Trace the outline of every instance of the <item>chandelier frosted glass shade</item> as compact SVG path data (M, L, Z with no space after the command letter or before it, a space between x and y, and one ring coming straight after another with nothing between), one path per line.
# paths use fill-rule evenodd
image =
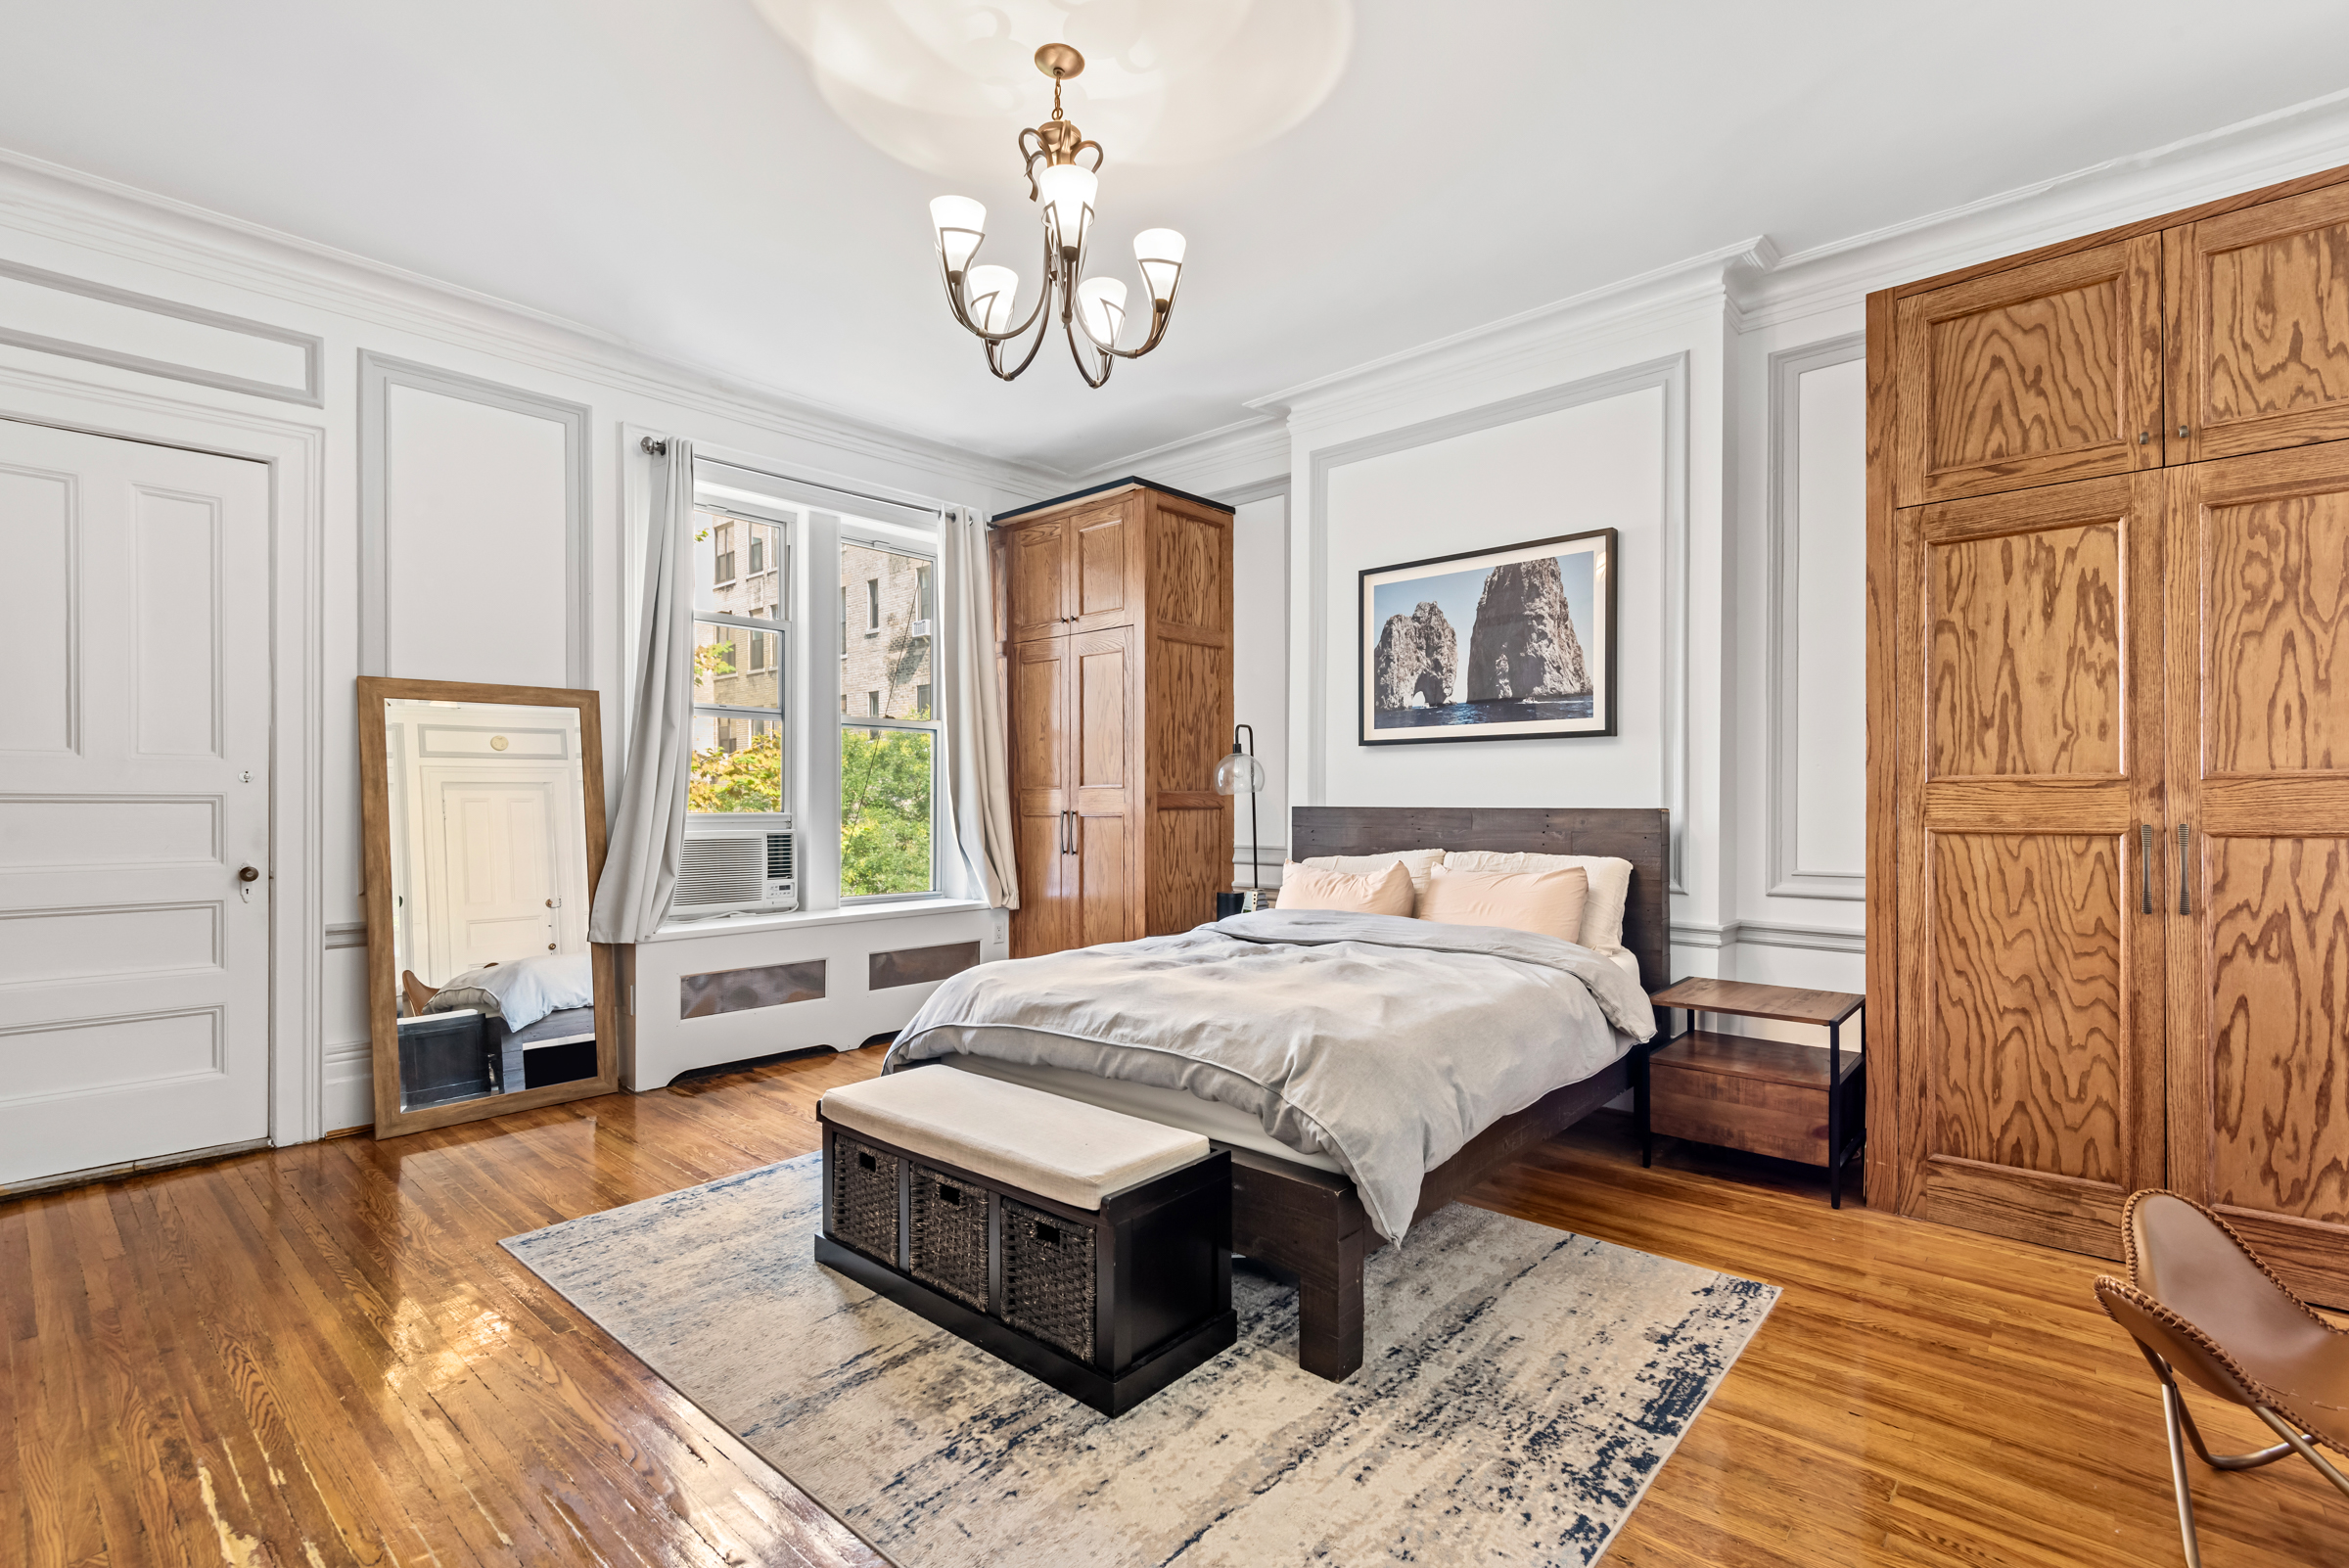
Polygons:
M1011 268L984 264L971 269L967 279L970 312L984 330L993 334L1011 330L1018 288L1018 276Z
M1036 66L1055 81L1052 118L1020 132L1018 141L1042 229L1042 275L1039 291L1025 319L1014 321L1020 281L1008 266L972 264L986 236L986 207L963 196L939 196L930 206L935 244L951 313L959 324L983 341L990 372L1008 382L1030 365L1057 315L1082 378L1096 389L1106 382L1116 360L1148 354L1164 339L1178 290L1187 246L1182 235L1168 228L1145 229L1132 242L1150 314L1144 340L1130 347L1120 346L1128 314L1128 288L1117 278L1084 278L1084 261L1095 213L1103 150L1063 115L1060 83L1083 70L1083 57L1066 44L1048 44L1036 51ZM1036 335L1013 364L1006 349L1034 328Z
M935 235L943 262L949 272L963 272L984 238L986 223L986 207L975 200L957 196L941 196L930 204Z
M1266 771L1262 763L1252 756L1236 751L1224 756L1219 763L1214 776L1214 784L1217 794L1224 796L1254 795L1264 789L1267 779Z

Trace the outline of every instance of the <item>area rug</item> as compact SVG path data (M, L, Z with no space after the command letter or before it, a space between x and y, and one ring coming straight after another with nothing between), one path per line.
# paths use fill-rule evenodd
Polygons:
M1367 1266L1365 1365L1344 1384L1321 1381L1295 1364L1296 1292L1242 1262L1234 1267L1237 1345L1114 1422L812 1261L822 1183L815 1155L510 1238L502 1245L654 1369L903 1568L1116 1568L1120 1565L1588 1564L1599 1557L1776 1301L1776 1288L1461 1205L1444 1209Z

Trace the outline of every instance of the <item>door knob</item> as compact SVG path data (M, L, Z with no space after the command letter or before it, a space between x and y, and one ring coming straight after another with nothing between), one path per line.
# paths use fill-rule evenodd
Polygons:
M246 865L238 872L238 879L241 883L250 884L259 880L260 872L255 866Z

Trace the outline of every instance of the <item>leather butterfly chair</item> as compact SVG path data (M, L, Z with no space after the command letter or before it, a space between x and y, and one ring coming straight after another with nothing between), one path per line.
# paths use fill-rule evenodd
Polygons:
M2170 1460L2187 1563L2201 1568L2184 1445L2216 1470L2250 1470L2298 1452L2346 1496L2349 1480L2316 1449L2317 1443L2349 1454L2349 1334L2335 1328L2299 1300L2217 1215L2174 1193L2147 1189L2129 1198L2122 1223L2129 1281L2100 1276L2093 1287L2107 1314L2136 1339L2161 1385ZM2213 1456L2197 1430L2178 1384L2180 1375L2210 1394L2250 1410L2283 1441L2255 1453Z

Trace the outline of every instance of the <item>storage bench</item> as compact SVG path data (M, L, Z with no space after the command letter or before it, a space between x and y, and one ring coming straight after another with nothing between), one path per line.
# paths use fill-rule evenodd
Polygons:
M1237 1320L1230 1302L1230 1163L1205 1137L1010 1083L923 1066L826 1092L817 1109L823 1131L824 1220L813 1248L819 1262L1103 1412L1118 1416L1235 1342Z

